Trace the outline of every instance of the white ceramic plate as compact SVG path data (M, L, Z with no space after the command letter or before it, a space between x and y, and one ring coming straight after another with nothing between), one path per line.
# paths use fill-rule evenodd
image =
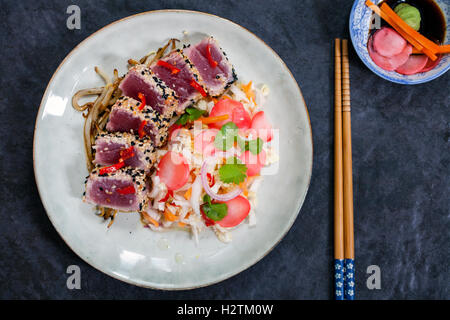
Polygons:
M236 24L215 16L197 12L174 10L166 10L143 13L120 20L105 27L87 38L66 57L53 76L43 97L37 117L34 141L34 163L36 180L41 198L50 219L57 231L74 252L91 265L113 277L139 286L163 289L187 289L209 285L231 277L257 262L271 250L289 230L296 218L303 202L308 188L312 169L312 136L308 114L300 89L288 69L278 55L253 34ZM108 229L105 222L94 214L92 206L82 202L81 197L84 190L84 179L88 174L85 164L82 134L83 117L71 107L71 97L79 89L104 85L93 69L97 65L110 74L115 67L123 75L127 70L127 59L139 58L160 46L173 37L194 42L206 35L213 35L219 42L233 64L239 77L244 81L253 80L255 84L267 84L270 88L270 94L265 109L276 128L280 129L279 169L277 174L266 176L259 190L257 212L258 224L250 228L246 222L233 231L233 242L229 244L221 243L209 229L201 235L198 247L188 232L180 231L156 233L142 227L137 213L119 214L112 227Z

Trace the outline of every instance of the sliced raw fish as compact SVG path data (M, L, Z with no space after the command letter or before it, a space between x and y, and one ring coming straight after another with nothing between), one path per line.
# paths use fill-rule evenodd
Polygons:
M137 65L130 68L130 69L125 77L121 82L119 86L123 95L139 100L139 93L141 93L145 96L146 104L158 112L166 117L172 117L177 107L177 97L174 91L167 87L168 86L149 69L144 65Z
M183 50L185 54L193 63L198 70L205 83L208 93L212 96L220 96L237 78L234 69L223 50L220 47L215 39L211 37L207 37L199 43L195 45L189 46ZM212 62L218 63L213 67Z
M397 55L390 57L386 57L379 54L373 47L373 41L371 36L368 42L368 51L370 56L376 65L377 64L380 68L389 71L393 71L403 64L407 61L412 52L412 45L407 44L402 52Z
M147 172L151 169L152 165L155 160L155 155L152 141L147 137L139 138L138 136L127 133L99 133L96 138L94 147L95 153L94 164L104 166L112 165L118 163L121 158L125 158L124 162L126 166L144 170Z
M145 174L144 170L138 170L127 167L107 174L100 175L100 167L96 167L91 173L87 179L86 184L86 190L84 198L85 201L99 206L115 209L122 211L142 211L146 206L148 199L147 195L148 191L148 187L145 181Z
M422 72L420 73L429 71L435 68L439 63L442 58L442 55L440 54L438 54L438 58L434 61L430 59L429 58L425 66L422 70L419 71Z
M159 78L170 88L175 92L178 98L178 106L176 110L177 114L182 114L188 106L198 101L201 95L191 84L192 79L193 79L206 90L206 88L198 71L191 61L184 55L181 49L177 49L168 55L160 60L166 62L180 70L175 73L168 68L155 62L150 68L155 74Z
M411 55L406 62L395 70L397 72L401 74L407 75L411 75L419 72L426 66L428 59L429 58L425 55Z
M373 37L373 47L376 51L379 54L386 57L390 57L401 53L404 49L407 44L407 42L398 32L391 28L387 27L383 27L375 32L372 37Z
M134 134L139 134L139 130L144 120L146 122L142 130L152 139L154 147L159 147L165 143L167 138L170 118L165 117L160 114L149 106L145 106L142 111L139 110L140 102L130 97L120 97L112 107L106 129L111 132L128 132Z

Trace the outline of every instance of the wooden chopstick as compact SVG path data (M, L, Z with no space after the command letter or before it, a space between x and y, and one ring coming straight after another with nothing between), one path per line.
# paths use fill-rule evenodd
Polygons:
M351 130L351 117L350 94L350 81L349 72L348 49L348 41L344 39L342 42L342 98L343 148L343 186L344 230L344 262L345 266L344 273L344 298L347 300L353 300L354 296L354 234L353 211L353 190L352 167L352 153Z
M342 92L341 85L342 81L341 62L341 39L335 39L335 100L334 139L334 263L335 295L336 300L344 300L344 284L343 279L344 275L343 271L344 267L344 259L343 208L343 168L342 145Z

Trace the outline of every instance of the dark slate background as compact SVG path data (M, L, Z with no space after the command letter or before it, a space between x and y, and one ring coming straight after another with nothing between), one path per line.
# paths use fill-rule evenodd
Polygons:
M332 42L335 37L348 37L348 18L353 1L347 0L334 1L332 6L328 0L214 1L201 0L177 1L24 1L2 0L0 11L0 167L0 298L101 299L105 298L176 299L332 299L333 215L332 189L333 165L333 55ZM251 30L277 52L289 67L300 85L310 113L314 144L314 164L310 189L297 221L281 243L259 263L236 276L216 285L191 291L169 292L139 288L111 278L89 266L71 251L58 235L46 215L36 188L33 171L32 146L35 117L47 83L62 60L78 43L100 28L114 21L139 12L165 8L198 10L225 17ZM357 299L450 299L449 151L449 73L429 83L416 86L402 86L385 81L370 72L360 61L352 49L350 53L350 70L351 74L355 212L356 280ZM66 29L66 7L72 3L80 6L82 14L81 30ZM80 265L82 278L81 290L67 290L66 285L66 267L73 264ZM366 268L373 264L380 266L382 275L381 290L368 290Z

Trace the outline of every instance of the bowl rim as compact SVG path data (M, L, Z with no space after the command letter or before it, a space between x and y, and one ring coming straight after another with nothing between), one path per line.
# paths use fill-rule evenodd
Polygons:
M33 135L33 168L34 178L39 196L47 216L59 236L75 255L88 265L95 269L112 278L128 284L143 288L161 291L183 291L196 289L210 286L222 282L235 276L241 273L255 265L268 255L285 237L291 229L297 219L304 204L311 184L312 175L314 163L314 148L312 127L309 112L302 92L298 83L290 69L274 49L273 49L263 40L251 31L237 23L229 19L213 14L196 10L176 9L160 9L144 11L121 18L110 23L93 32L74 47L64 58L53 73L47 85L42 97L36 116ZM189 13L200 14L213 17L230 23L238 27L254 36L259 41L263 44L273 53L275 58L279 60L294 82L300 96L303 102L309 127L309 131L311 147L311 164L308 170L306 187L304 193L300 194L297 203L297 208L295 216L284 231L270 248L254 261L252 261L241 269L224 277L200 284L191 286L181 287L160 287L125 278L103 269L91 261L82 256L78 251L74 250L68 241L56 226L48 210L41 193L37 177L36 162L36 132L39 116L51 84L55 76L70 57L91 38L105 29L123 21L139 16L154 13Z
M369 64L363 57L359 50L356 49L354 35L355 33L352 28L352 23L357 5L364 0L355 0L352 7L350 14L349 23L349 32L353 47L361 61L365 64L367 68L377 75L386 80L396 83L406 85L413 85L425 83L433 80L439 77L447 72L450 68L450 62L441 70L435 74L425 78L417 79L407 79L409 78L402 79L398 79L392 78L382 73L378 70L378 66L375 67Z

